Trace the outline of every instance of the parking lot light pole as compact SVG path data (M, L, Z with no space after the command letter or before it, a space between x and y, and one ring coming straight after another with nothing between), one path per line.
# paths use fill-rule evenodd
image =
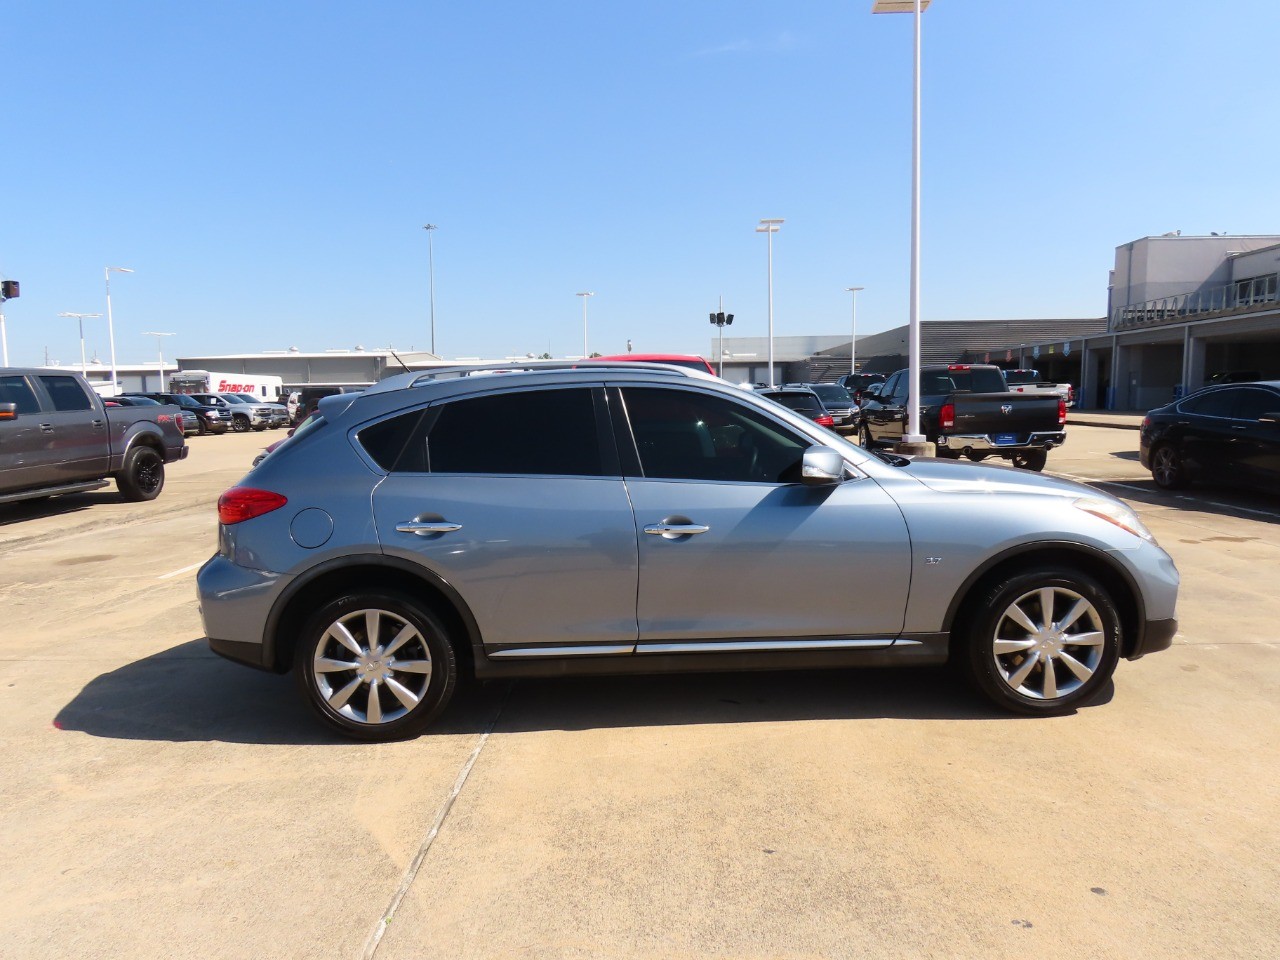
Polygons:
M164 383L163 370L164 361L163 358L162 338L175 335L173 332L144 332L143 336L152 336L157 338L158 356L159 360L158 373L158 377L160 385L157 392L166 392L166 388Z
M80 347L82 366L82 374L87 377L87 366L85 346L85 340L83 330L83 320L87 318L101 318L103 314L91 313L60 312L58 316L66 318L74 318L78 320L79 328Z
M593 292L583 292L579 292L575 295L582 298L582 310L584 337L584 342L583 359L589 359L588 336L587 299L596 294Z
M908 378L909 382L907 431L903 438L904 445L925 445L925 438L920 432L920 327L919 323L920 195L921 115L921 13L930 6L931 0L874 0L872 14L914 13L913 152L912 165L911 261L910 274L910 304L908 344ZM907 452L930 453L927 449L903 451Z
M429 257L429 293L430 315L430 349L432 354L436 355L435 325L434 314L434 280L433 257L433 244L432 240L434 231L438 229L437 225L428 223L423 228L428 233Z
M766 233L768 240L768 380L770 388L775 385L774 366L774 351L773 332L774 326L773 297L772 250L772 240L773 234L779 231L780 227L785 221L780 218L768 218L759 220L759 225L755 228L757 233Z
M846 287L846 291L852 293L852 323L851 346L850 374L856 373L856 301L857 293L866 288L859 286Z
M135 271L129 268L107 266L104 270L106 293L107 313L110 349L112 395L119 393L115 344L110 289L110 276L111 272L127 273L131 274Z

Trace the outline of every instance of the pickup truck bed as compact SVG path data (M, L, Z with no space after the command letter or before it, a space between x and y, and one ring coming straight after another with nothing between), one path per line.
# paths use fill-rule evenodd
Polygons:
M46 369L0 368L0 503L81 492L105 486L108 479L114 479L124 500L151 500L158 496L164 485L164 465L187 456L177 406L107 407L79 374Z

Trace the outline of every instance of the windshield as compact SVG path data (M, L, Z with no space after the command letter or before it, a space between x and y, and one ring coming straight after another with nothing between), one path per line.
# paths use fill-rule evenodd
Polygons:
M837 384L818 384L813 387L814 391L826 406L849 406L853 404L852 396L846 388Z
M252 404L254 400L245 396L234 394L218 394L227 401L235 403Z
M1007 383L1012 384L1025 384L1038 382L1039 378L1037 371L1033 370L1011 370L1006 372L1005 377Z
M975 393L999 393L1006 392L1006 384L999 370L993 368L953 369L925 371L921 373L921 394L925 396L943 395L960 392Z
M159 401L151 398L138 396L130 396L117 398L122 402L128 405L137 405L141 406L150 405L161 405Z
M822 405L813 394L807 391L791 391L787 392L775 392L763 393L762 395L790 409L798 411L805 410L816 410L821 409Z

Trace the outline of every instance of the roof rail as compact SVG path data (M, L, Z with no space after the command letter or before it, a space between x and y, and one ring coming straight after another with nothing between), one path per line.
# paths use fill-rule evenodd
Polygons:
M376 393L416 386L439 379L457 379L479 374L495 374L519 372L539 372L559 370L608 370L634 372L643 371L679 377L714 379L710 374L692 369L654 362L633 361L565 360L519 360L511 362L499 362L458 364L405 373L385 379L367 389L365 393Z

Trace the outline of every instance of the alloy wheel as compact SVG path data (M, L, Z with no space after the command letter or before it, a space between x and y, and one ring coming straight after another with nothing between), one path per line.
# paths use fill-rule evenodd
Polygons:
M1069 696L1089 681L1102 662L1106 636L1102 618L1092 602L1073 590L1058 586L1046 586L1025 593L1010 604L997 622L992 641L992 653L999 678L1014 692L1034 700L1050 701Z
M431 681L432 660L426 639L417 627L397 614L382 609L362 609L343 615L328 627L315 647L312 663L313 684L321 699L333 711L348 720L361 724L378 725L401 719L421 703Z

